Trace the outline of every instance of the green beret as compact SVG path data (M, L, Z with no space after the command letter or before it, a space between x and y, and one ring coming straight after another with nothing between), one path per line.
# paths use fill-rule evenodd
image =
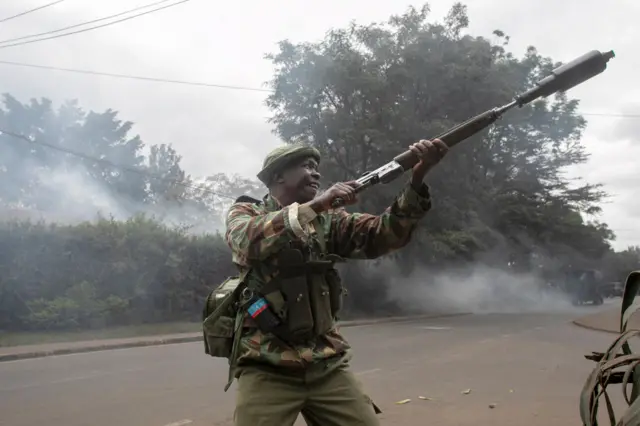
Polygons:
M274 174L280 171L290 163L295 160L307 157L313 157L319 164L320 160L320 152L315 148L311 146L299 144L281 146L271 151L266 157L263 164L263 169L258 173L257 177L266 185L269 183Z

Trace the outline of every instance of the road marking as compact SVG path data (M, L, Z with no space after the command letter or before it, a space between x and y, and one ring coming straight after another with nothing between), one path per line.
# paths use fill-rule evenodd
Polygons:
M426 326L422 327L418 327L421 329L428 330L450 330L453 328L451 327L433 326Z
M188 419L184 419L176 422L170 423L164 426L181 426L193 423L193 421Z
M375 373L381 371L381 369L379 368L374 368L376 369L370 369L359 372L354 373L359 376Z

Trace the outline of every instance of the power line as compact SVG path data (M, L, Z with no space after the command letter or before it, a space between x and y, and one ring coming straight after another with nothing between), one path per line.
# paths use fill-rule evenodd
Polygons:
M165 9L176 6L180 4L185 3L192 0L181 0L181 1L154 9L124 18L118 20L95 26L79 30L52 36L39 38L34 40L24 41L16 43L11 44L7 44L0 46L0 49L17 46L34 43L47 40L58 38L81 33L108 26L112 25L152 13Z
M156 82L197 86L216 88L273 93L273 90L254 87L219 84L168 79L142 76L94 71L50 66L9 61L4 61L0 60L0 65L8 65L58 71L100 76L148 81ZM621 118L640 118L640 114L606 113L597 113L581 112L578 114L586 116L597 116Z
M34 140L24 135L1 129L0 130L0 135L7 135L30 143L47 147L51 149L91 161L98 163L102 163L118 169L161 180L167 180L171 183L191 189L200 191L228 199L235 200L236 198L229 195L223 194L212 190L169 178L144 171L139 169L117 164L108 160L95 157L45 142Z
M30 10L25 11L20 13L0 20L0 23L8 21L28 14L37 11L54 5L62 2L66 0L58 0L35 8Z
M190 1L191 0L182 0L175 3L125 18L108 23L72 32L18 43L1 45L8 42L20 40L58 32L84 25L101 21L126 14L135 11L160 4L165 3L171 0L162 0L102 18L77 24L56 30L0 41L0 48L12 47L66 36L80 33L108 26L171 7ZM23 63L8 61L0 61L0 64L44 69L103 76L168 83L241 90L264 92L273 92L272 90L240 86L236 86L168 79L102 72L57 67ZM581 115L626 118L640 118L640 114L589 113L581 113ZM61 2L65 0L59 0L0 21L2 22Z
M200 82L185 81L151 77L122 74L102 72L58 67L33 64L8 61L4 61L0 60L0 64L16 66L42 69L60 71L75 73L110 77L149 81L165 83L179 84L197 86L239 90L265 92L272 92L272 90L252 87L238 86Z
M0 65L8 65L58 71L100 76L148 81L155 82L187 85L216 88L273 93L273 90L254 87L219 84L181 80L177 80L161 78L122 74L76 69L51 66L18 62L0 60ZM640 118L640 114L606 113L597 113L581 112L580 115L591 116L616 117L619 118Z
M155 6L173 0L161 0L141 6L122 12L108 16L96 19L89 21L82 22L77 24L65 27L55 30L18 37L4 40L0 40L0 44L4 44L16 41L52 34L58 33L63 31L98 22L117 17L146 8Z

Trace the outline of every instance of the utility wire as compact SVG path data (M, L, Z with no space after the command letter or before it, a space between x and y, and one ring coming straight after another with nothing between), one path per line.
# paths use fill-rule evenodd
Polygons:
M168 83L239 90L266 92L273 92L273 90L240 86L236 86L179 80L111 73L57 67L23 63L8 61L0 61L0 64L44 69L103 76ZM172 4L108 23L68 33L12 44L3 44L6 43L58 32L84 25L101 21L160 4L165 3L171 0L163 0L152 3L109 16L86 22L47 32L36 34L0 41L0 48L11 47L76 34L111 25L171 7L184 3L191 0L182 0ZM597 116L627 118L640 118L640 114L589 113L581 113L581 115L590 116ZM56 0L58 1L22 13L13 17L20 16L64 1L65 0ZM14 18L10 17L0 21L1 22Z
M165 83L179 84L197 86L219 88L238 90L266 92L272 92L272 90L252 87L226 85L201 82L197 82L150 77L111 73L58 67L33 64L0 60L0 64L41 69L60 71L75 73L110 77L149 81Z
M174 80L161 78L102 72L50 66L26 63L0 60L0 65L8 65L58 71L100 76L148 81L166 83L177 84L226 89L274 93L274 90L254 87L219 84L181 80ZM640 114L606 113L598 113L580 112L579 115L592 116L617 117L620 118L640 118Z
M0 40L0 44L4 44L16 41L58 33L64 31L86 25L95 23L114 18L133 12L150 7L156 6L160 4L165 3L173 0L161 0L141 6L122 12L108 16L88 21L83 22L73 25L49 31L3 40Z
M5 18L1 19L0 22L1 23L20 17L39 10L49 7L62 2L66 0L58 0L35 8L30 10L25 11L15 15Z
M29 143L43 146L71 155L98 163L102 163L118 169L161 180L167 180L171 183L191 189L200 191L228 199L234 200L237 198L205 188L162 176L151 173L138 169L114 163L108 160L95 157L45 142L34 140L24 135L5 130L6 129L0 129L0 136L5 135L28 142Z
M95 26L79 30L61 34L44 37L33 40L23 41L11 44L0 45L0 49L17 46L29 44L52 39L58 38L81 33L108 26L112 25L129 20L175 6L189 1L191 0L181 0L181 1L154 9L124 18L118 20Z

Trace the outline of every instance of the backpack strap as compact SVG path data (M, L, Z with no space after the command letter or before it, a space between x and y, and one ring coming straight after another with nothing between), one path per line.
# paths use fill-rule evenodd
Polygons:
M237 366L237 354L239 347L241 339L242 326L244 322L245 318L245 313L243 309L239 309L236 315L235 322L234 332L231 355L230 354L229 361L228 380L224 388L224 391L227 392L233 382L235 377L235 373Z

